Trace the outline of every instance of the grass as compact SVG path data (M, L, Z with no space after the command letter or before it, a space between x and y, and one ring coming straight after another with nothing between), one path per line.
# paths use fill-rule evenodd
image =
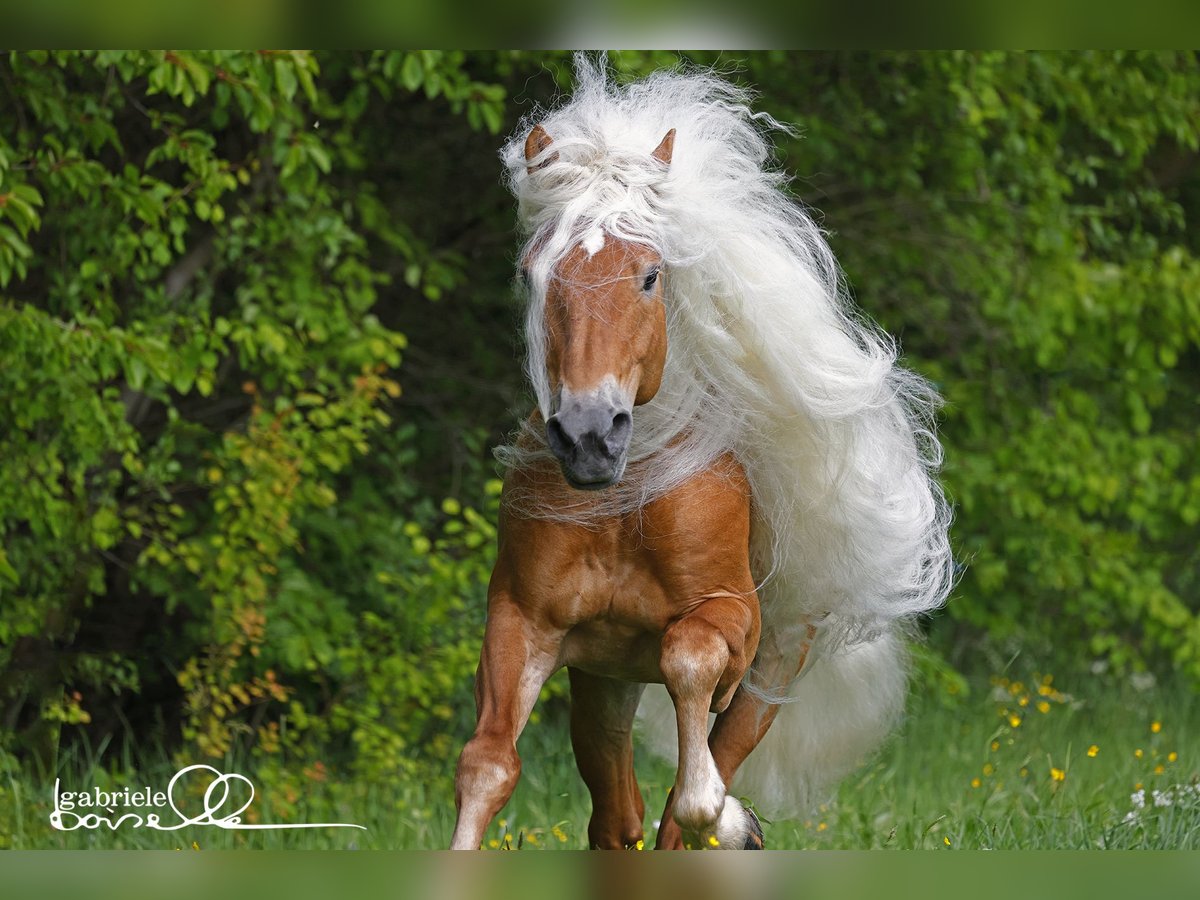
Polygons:
M1178 683L1143 688L1092 676L1067 685L1034 672L1024 678L979 680L965 697L915 695L905 724L877 757L843 784L836 797L803 820L765 823L768 846L781 849L824 848L1122 848L1197 849L1200 845L1200 706L1195 692ZM309 767L303 788L273 795L271 771L227 761L221 770L248 774L260 790L253 806L265 822L351 822L367 826L367 832L345 829L226 831L210 826L191 826L172 834L132 828L56 831L49 825L53 777L37 778L13 768L0 768L0 843L23 848L223 848L444 848L454 824L449 777L369 783L322 768ZM564 722L554 715L528 728L520 743L525 772L515 795L488 833L488 847L578 848L585 847L589 800L574 767ZM118 755L76 753L57 762L65 790L150 786L163 790L177 767L162 754L139 766L129 751ZM647 844L653 844L654 826L674 773L656 760L640 759L639 778L647 804Z

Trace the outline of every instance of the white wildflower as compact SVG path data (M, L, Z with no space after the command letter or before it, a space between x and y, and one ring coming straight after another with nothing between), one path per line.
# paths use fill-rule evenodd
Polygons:
M1144 672L1140 673L1135 673L1130 676L1130 683L1134 689L1140 692L1145 692L1155 687L1156 683L1156 679L1153 673L1149 672Z

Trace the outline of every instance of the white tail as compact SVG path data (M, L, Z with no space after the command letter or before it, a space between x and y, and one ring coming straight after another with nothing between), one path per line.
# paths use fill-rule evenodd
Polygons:
M886 737L901 715L907 690L907 653L903 637L890 631L871 641L844 646L814 661L790 692L792 699L784 703L766 736L745 762L730 787L730 793L752 800L755 808L768 818L792 818L802 816L828 797L840 780L861 765ZM677 756L675 721L670 698L661 686L653 685L646 691L639 710L639 731L647 748L673 763Z

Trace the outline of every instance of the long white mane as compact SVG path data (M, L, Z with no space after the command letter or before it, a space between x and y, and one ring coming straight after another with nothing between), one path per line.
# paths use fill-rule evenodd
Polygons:
M952 582L948 507L932 475L942 456L931 422L938 396L921 377L898 366L896 345L852 310L832 251L809 215L783 192L786 177L770 167L767 132L779 123L750 109L750 94L707 72L661 72L624 87L610 81L605 63L577 57L577 88L565 105L529 116L501 152L529 244L528 371L544 419L553 412L545 362L544 287L561 258L594 231L649 244L663 255L669 355L661 389L653 401L634 410L629 472L622 483L601 493L581 495L579 507L528 509L529 513L588 524L597 516L637 509L732 451L746 469L753 493L752 557L763 613L762 646L747 685L772 699L783 699L810 624L818 624L825 654L894 630L896 625L943 604ZM551 457L539 428L530 427L497 455L512 467ZM554 142L541 156L554 161L528 172L523 142L533 124L541 124ZM650 154L671 127L677 130L672 163L666 170Z

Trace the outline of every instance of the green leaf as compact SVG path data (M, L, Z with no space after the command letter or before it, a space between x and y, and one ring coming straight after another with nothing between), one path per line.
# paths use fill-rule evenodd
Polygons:
M401 84L412 93L421 88L424 77L422 65L417 54L410 52L406 58L401 71Z
M138 356L133 356L126 360L126 377L130 387L134 390L141 390L145 384L146 377L148 373L147 367L144 361Z
M19 580L19 575L8 560L6 552L4 548L0 547L0 577L14 585L18 584Z
M291 61L279 58L274 61L274 69L276 84L286 100L290 102L295 95L297 88L297 81Z

